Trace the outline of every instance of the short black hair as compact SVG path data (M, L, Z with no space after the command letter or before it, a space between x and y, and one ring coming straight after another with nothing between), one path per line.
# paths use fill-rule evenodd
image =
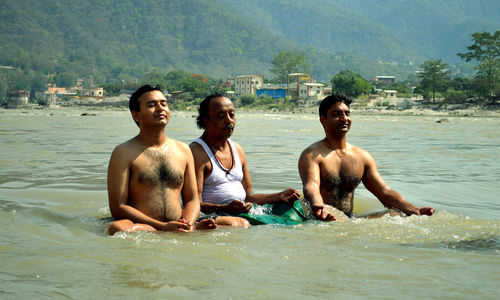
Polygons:
M152 86L153 85L143 85L132 94L129 100L129 107L130 111L140 111L140 107L138 99L144 94L151 91L157 91L155 90L162 92L162 90L160 86L156 85Z
M324 98L321 102L319 108L319 116L323 116L325 117L327 116L327 112L331 107L334 104L340 102L346 104L349 108L352 101L345 96L341 94L336 93L336 94L331 95Z
M198 128L202 129L206 129L205 128L204 118L209 118L208 109L209 111L209 106L211 102L214 98L226 97L227 96L220 92L216 92L212 94L207 96L200 104L198 111L199 115L197 116L196 121Z

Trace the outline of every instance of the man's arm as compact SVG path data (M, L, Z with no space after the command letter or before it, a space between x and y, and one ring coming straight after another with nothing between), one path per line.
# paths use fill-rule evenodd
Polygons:
M184 176L184 183L181 191L183 204L182 219L186 220L190 225L194 225L200 214L200 203L197 183L195 171L194 166L194 161L193 156L189 148L184 144L179 142L181 148L184 153L186 160L186 166Z
M127 156L128 150L123 146L117 146L114 150L111 156L108 168L107 182L108 190L108 197L109 205L112 217L117 220L123 219L127 219L135 223L139 223L151 225L158 230L174 230L174 228L166 227L166 223L155 219L148 216L128 204L129 177L130 171L129 160Z
M336 220L335 217L324 208L324 203L320 191L320 169L318 161L313 158L316 156L309 147L302 152L298 163L299 173L302 181L303 187L304 198L310 202L316 217L321 220L328 221Z
M382 178L378 171L378 168L372 156L367 152L361 149L365 166L364 174L362 180L364 185L370 192L374 194L385 207L398 209L409 215L432 215L435 210L431 207L427 207L419 208L404 199L403 196L389 187Z

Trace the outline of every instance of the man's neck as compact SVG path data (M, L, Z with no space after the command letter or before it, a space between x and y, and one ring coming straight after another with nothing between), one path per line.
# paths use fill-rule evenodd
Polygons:
M344 134L339 136L333 135L326 135L326 138L325 136L324 140L332 149L336 149L345 150L347 146L347 144L346 135Z
M140 141L144 144L150 146L160 146L164 144L167 140L167 137L166 137L164 128L160 130L146 129L148 130L141 130L138 136Z
M221 138L220 138L216 136L210 135L205 132L204 132L202 136L201 137L202 140L209 145L212 149L216 150L221 151L226 147L228 138L223 137Z

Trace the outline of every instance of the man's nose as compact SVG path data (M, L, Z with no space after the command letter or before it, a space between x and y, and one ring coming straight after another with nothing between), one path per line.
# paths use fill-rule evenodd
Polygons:
M233 122L234 120L234 118L229 114L225 114L225 121L228 122Z

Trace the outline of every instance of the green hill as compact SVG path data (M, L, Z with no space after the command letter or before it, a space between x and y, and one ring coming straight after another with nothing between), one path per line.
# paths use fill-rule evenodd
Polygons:
M103 0L99 1L67 0L0 0L0 65L15 66L22 69L27 74L33 71L42 74L67 72L91 78L100 83L136 78L149 71L183 70L219 78L241 74L255 73L270 77L271 59L282 50L306 51L311 60L313 77L322 80L329 80L336 73L345 68L358 72L367 78L379 74L392 74L402 77L415 69L407 64L411 60L417 64L428 58L440 58L457 62L456 52L463 52L470 43L470 34L477 31L492 31L500 28L500 5L498 1L488 0L468 1L464 0L418 1L400 0L394 1L364 0L318 0L296 1L274 0L175 0L167 1Z

